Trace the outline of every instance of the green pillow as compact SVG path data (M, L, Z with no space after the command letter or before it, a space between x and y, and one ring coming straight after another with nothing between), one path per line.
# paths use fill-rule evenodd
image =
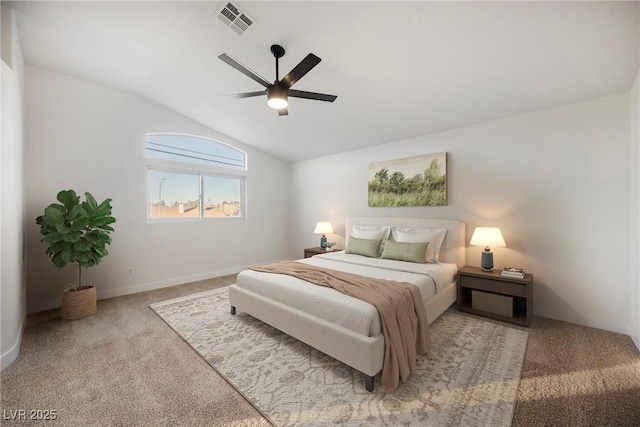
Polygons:
M373 240L356 238L351 236L349 239L345 249L345 253L350 254L355 254L362 255L367 257L371 257L378 258L380 255L380 247L383 239L375 239Z
M425 255L428 244L428 242L420 243L415 243L397 242L385 239L384 250L380 258L419 263L425 263Z

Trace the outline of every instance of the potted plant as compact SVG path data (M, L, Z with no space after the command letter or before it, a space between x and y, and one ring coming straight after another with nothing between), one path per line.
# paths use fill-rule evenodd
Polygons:
M99 204L89 192L85 193L86 201L81 202L79 196L72 190L63 190L58 193L57 200L62 204L54 203L45 208L44 214L35 219L40 228L40 232L44 236L42 240L48 244L47 253L56 267L59 269L70 263L78 263L78 285L70 284L63 292L62 298L61 317L67 320L78 319L93 315L97 312L97 296L94 285L82 286L82 267L88 268L97 265L108 253L106 246L111 243L110 233L115 230L109 225L117 221L111 215L111 199L107 199Z

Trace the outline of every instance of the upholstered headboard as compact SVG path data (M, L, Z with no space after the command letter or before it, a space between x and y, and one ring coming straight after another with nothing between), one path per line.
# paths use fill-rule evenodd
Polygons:
M428 228L446 228L447 232L440 253L440 262L456 264L460 268L466 264L465 253L466 242L465 231L465 223L461 221L419 218L378 217L346 217L345 242L348 240L353 225L385 226L386 225L393 227Z

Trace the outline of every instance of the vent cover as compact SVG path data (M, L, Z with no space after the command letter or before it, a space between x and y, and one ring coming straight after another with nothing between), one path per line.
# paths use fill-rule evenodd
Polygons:
M238 34L242 35L255 21L233 4L228 2L220 8L220 10L216 13L219 19Z

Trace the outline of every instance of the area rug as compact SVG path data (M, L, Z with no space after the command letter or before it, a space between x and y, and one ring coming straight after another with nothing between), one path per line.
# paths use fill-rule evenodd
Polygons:
M153 304L149 306L219 373L275 424L281 426L510 426L517 388L528 337L524 330L463 315L450 309L431 325L432 351L429 358L420 356L417 365L417 372L394 393L386 394L381 391L378 374L373 393L365 391L363 374L240 311L235 315L230 314L227 287Z

